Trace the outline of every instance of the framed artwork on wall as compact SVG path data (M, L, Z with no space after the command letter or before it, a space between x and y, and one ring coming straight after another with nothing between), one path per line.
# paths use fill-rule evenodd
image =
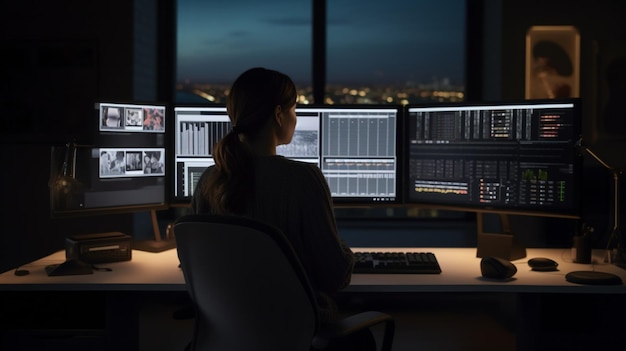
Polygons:
M579 97L580 73L580 36L578 30L573 26L531 26L528 31L526 37L526 62L525 95L526 99L545 99Z

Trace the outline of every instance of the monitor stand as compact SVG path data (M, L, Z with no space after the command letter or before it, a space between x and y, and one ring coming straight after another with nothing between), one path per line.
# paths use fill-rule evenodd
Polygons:
M502 233L488 233L484 231L484 214L478 211L477 216L477 257L486 257L488 256L499 257L510 261L526 257L526 248L522 243L517 240L511 229L508 215L502 213L498 214L500 219Z
M140 240L134 240L132 243L132 249L137 250L157 253L175 248L176 246L175 238L172 235L171 237L169 229L166 233L166 237L162 239L159 227L156 212L156 210L150 210L151 217L154 236L154 239Z

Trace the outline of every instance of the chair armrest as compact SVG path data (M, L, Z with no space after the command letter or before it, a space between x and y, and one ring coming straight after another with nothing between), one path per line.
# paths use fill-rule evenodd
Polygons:
M340 320L322 325L320 329L313 339L312 346L317 349L324 349L331 340L347 336L357 331L377 325L382 323L386 324L383 343L383 350L390 350L395 328L395 323L392 316L383 312L373 311L367 311L348 316Z

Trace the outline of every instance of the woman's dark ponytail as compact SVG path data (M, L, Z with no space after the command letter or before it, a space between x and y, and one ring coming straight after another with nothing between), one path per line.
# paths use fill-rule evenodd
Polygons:
M242 214L246 212L248 203L254 196L254 153L239 138L241 133L249 140L254 140L258 132L262 130L272 117L277 105L285 109L290 108L295 104L297 96L295 85L291 79L286 75L277 71L260 68L253 68L241 74L235 81L228 96L227 105L228 114L234 128L216 144L213 154L215 167L202 191L204 198L208 200L213 212L219 214Z

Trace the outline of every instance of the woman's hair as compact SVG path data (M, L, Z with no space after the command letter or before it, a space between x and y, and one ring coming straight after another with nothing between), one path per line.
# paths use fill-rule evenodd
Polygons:
M276 107L280 105L283 110L291 108L296 102L297 94L295 83L286 75L277 71L263 68L253 68L244 72L235 80L227 97L227 112L234 128L216 144L213 153L215 167L201 193L209 202L213 212L220 214L241 214L245 212L248 204L254 193L254 156L252 150L239 141L239 134L243 134L249 140L254 140L260 131L264 130L267 122L272 119Z

